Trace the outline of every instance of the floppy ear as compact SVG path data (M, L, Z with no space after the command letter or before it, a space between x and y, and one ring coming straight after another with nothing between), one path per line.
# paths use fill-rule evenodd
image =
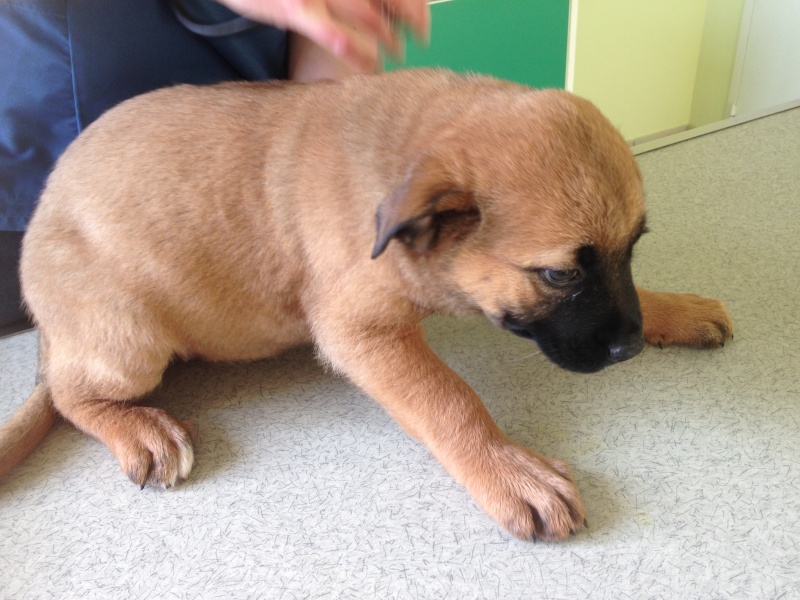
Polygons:
M426 160L414 167L397 189L381 202L376 213L377 236L372 255L373 260L381 255L392 239L397 239L413 250L421 254L432 249L443 240L461 236L476 228L480 221L480 212L473 192L458 184L439 161Z

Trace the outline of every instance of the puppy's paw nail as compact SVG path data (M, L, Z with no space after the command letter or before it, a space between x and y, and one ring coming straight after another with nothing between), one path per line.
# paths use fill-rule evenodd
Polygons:
M124 468L123 470L129 479L142 490L146 487L146 484L152 472L153 466L152 461L145 455L140 462L131 464Z
M534 528L534 537L542 532L546 531L544 522L536 508L532 505L528 504L531 514L533 520Z

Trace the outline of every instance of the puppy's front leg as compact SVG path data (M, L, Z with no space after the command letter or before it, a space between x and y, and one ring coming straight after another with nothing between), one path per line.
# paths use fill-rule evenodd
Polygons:
M645 340L652 345L664 346L676 344L702 348L714 348L723 346L725 342L733 336L733 322L727 310L721 301L692 294L681 294L651 291L637 287L643 319L643 332Z
M338 369L379 402L407 431L425 444L433 454L457 480L463 484L483 508L512 535L522 539L560 539L572 533L584 522L585 510L566 463L543 456L512 442L500 431L476 393L438 358L424 341L419 323L408 326L355 331L350 327L343 338L341 326L331 330L317 329L317 341L325 357Z

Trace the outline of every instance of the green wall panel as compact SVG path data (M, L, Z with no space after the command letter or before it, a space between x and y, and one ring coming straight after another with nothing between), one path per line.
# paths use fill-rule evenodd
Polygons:
M432 24L430 45L427 47L408 42L405 65L388 62L387 69L402 67L441 66L460 71L480 72L537 87L552 87L563 88L565 84L569 6L569 0L453 0L431 5Z

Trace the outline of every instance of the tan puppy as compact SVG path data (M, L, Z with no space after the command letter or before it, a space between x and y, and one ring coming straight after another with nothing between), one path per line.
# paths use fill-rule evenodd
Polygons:
M590 103L561 91L537 91L502 81L432 71L413 71L313 85L243 84L165 89L133 99L108 112L71 144L52 174L25 239L21 270L25 299L41 333L40 379L30 399L0 436L4 473L31 451L58 413L110 448L133 483L171 486L188 476L193 462L191 427L160 410L133 403L157 385L167 364L176 357L231 361L265 358L297 344L313 342L324 360L380 402L409 433L421 440L496 521L518 538L564 538L584 523L585 508L566 465L515 444L500 431L475 393L433 353L423 340L420 320L435 312L485 314L494 324L536 341L555 363L588 373L637 354L646 338L650 343L719 346L732 334L732 322L719 301L634 290L630 267L631 248L645 228L642 183L635 161L623 139Z

